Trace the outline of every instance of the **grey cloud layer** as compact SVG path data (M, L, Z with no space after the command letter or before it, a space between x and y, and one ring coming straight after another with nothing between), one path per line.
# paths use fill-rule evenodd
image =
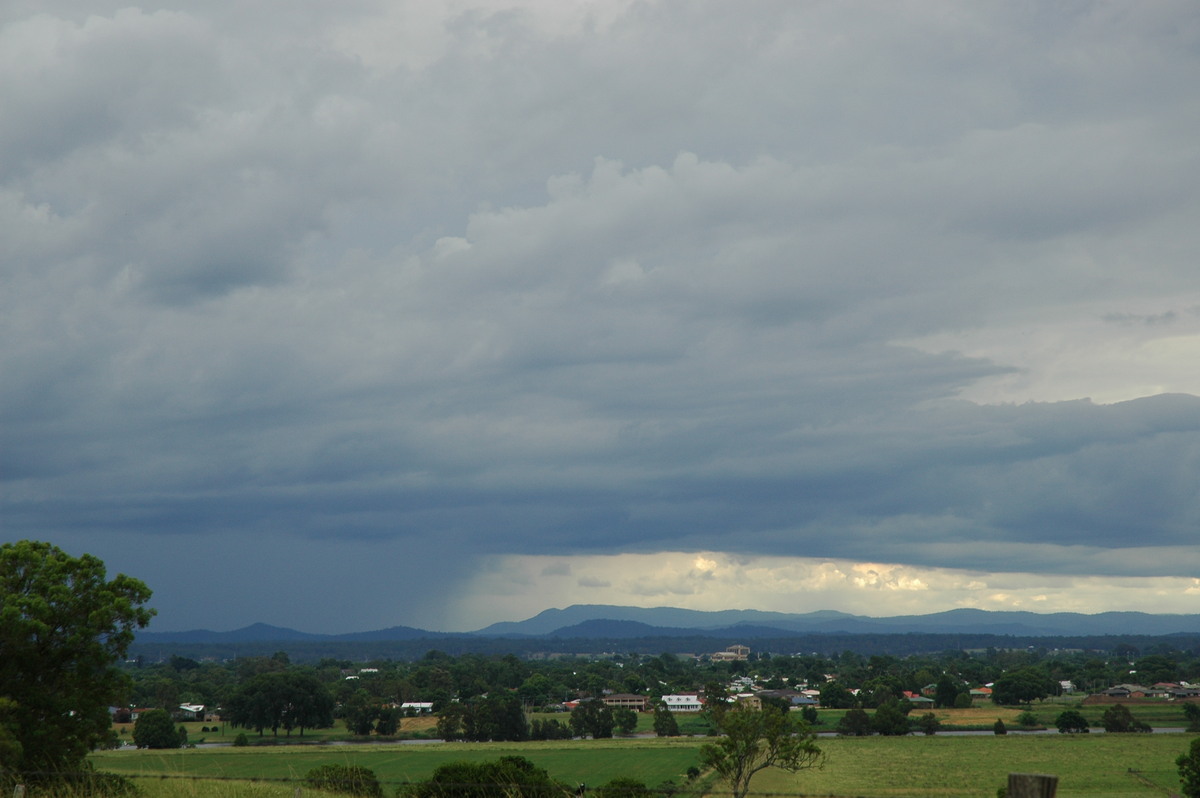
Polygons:
M1196 524L1200 399L1165 395L1103 407L1084 401L982 407L953 399L961 388L1020 366L897 345L918 335L1068 317L1101 303L1115 322L1150 314L1164 327L1192 320L1197 206L1198 14L1189 3L1072 5L1071 10L924 5L656 3L576 19L541 8L438 10L393 4L289 4L281 15L220 3L0 16L0 280L4 537L200 533L401 541L412 556L698 548L1012 570L1037 542L1037 567L1060 572L1193 573L1189 558L1112 557L1122 547L1189 546Z

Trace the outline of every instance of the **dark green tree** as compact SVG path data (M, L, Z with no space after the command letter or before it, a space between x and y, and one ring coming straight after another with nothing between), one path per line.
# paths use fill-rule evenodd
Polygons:
M1175 760L1181 780L1181 794L1187 798L1200 798L1200 737L1191 741L1188 752L1181 755Z
M589 735L595 739L612 738L615 722L612 711L604 702L597 699L589 699L580 702L571 713L570 720L570 725L576 736L581 737Z
M224 708L231 726L253 729L261 735L267 728L275 734L282 728L288 736L297 729L302 737L306 728L324 728L332 725L334 702L329 690L313 675L295 671L261 673L253 677L231 695Z
M367 691L360 689L355 691L343 705L342 710L347 729L353 734L361 736L369 735L373 730L380 707Z
M132 735L134 743L138 748L159 749L174 749L182 747L182 741L171 716L165 709L152 709L141 713L134 725Z
M820 705L825 708L838 709L847 709L856 706L856 700L854 696L846 686L836 681L827 683L820 688Z
M1188 723L1186 731L1191 732L1200 732L1200 704L1189 702L1183 703L1183 713Z
M673 737L680 735L678 724L673 714L664 703L660 701L654 708L653 726L656 736L664 737Z
M940 721L935 713L930 712L923 715L918 719L917 724L918 728L926 735L934 735L941 727Z
M912 706L907 700L893 698L882 702L876 710L871 722L872 728L881 735L888 736L903 736L909 734L911 730L908 719Z
M400 711L397 707L388 706L380 708L375 727L376 734L383 736L393 736L399 731L400 725Z
M1002 719L998 719L993 725L994 734L999 735L1007 735L1007 729Z
M468 705L462 719L464 739L477 742L496 741L521 741L529 739L530 732L528 722L519 699L515 694L506 694L498 696L488 696L477 700Z
M638 716L636 711L627 707L622 707L613 711L613 717L616 728L623 734L630 735L636 730L638 722Z
M129 681L115 666L124 657L137 629L147 626L154 612L143 607L152 593L142 582L121 574L108 580L103 562L90 554L74 558L49 543L21 541L0 545L0 698L5 698L0 744L14 759L5 761L5 766L15 772L69 773L80 770L88 753L107 739L110 727L109 707L123 704Z
M873 729L871 716L863 709L857 707L847 711L836 726L836 732L843 736L867 736L871 734Z
M733 798L744 798L748 792L752 778L759 772L768 768L779 768L791 773L823 766L824 755L815 742L815 736L802 724L795 723L789 715L777 711L736 707L723 713L720 727L721 737L701 748L701 758L704 766L711 769L727 783Z
M1054 722L1060 733L1090 733L1089 725L1085 717L1078 710L1065 710L1058 715Z
M1057 685L1041 668L1030 666L1007 672L994 682L992 697L994 703L1003 705L1028 704L1035 700L1044 699L1055 692Z
M474 762L459 761L439 766L428 779L411 785L404 793L405 798L564 798L572 793L565 786L554 781L545 769L536 766L526 758L519 756L505 756L496 761Z
M1106 732L1117 733L1151 732L1150 726L1143 722L1133 717L1128 708L1122 704L1115 704L1104 711L1101 718L1101 722Z
M955 703L960 691L960 686L949 674L945 674L937 680L934 698L934 706L940 708L947 708L954 707Z

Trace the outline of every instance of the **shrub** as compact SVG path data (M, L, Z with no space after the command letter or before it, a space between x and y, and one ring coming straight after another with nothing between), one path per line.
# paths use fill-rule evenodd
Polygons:
M957 695L954 701L954 707L962 709L973 707L973 700L969 691L964 691Z
M250 745L249 740L247 735L243 732L237 735L233 742L233 746L238 747L245 747Z
M1003 735L1007 734L1007 729L1002 719L998 719L993 726L994 734L999 735Z
M1034 727L1039 725L1039 718L1032 712L1027 710L1020 713L1017 718L1017 722L1023 727L1029 728Z
M617 777L595 791L596 798L653 798L654 794L643 782L629 777Z
M310 788L369 798L382 798L384 792L373 771L365 767L337 764L327 764L309 770L305 777L305 782Z
M1064 710L1056 719L1055 723L1060 733L1089 733L1090 729L1087 721L1081 713L1075 710Z

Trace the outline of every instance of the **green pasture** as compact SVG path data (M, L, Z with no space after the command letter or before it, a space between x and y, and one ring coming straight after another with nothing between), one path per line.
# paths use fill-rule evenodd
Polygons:
M222 779L300 779L313 767L331 763L362 766L371 769L381 781L391 786L428 777L438 765L461 760L478 761L519 754L547 769L553 777L570 784L584 783L598 786L618 776L628 776L653 785L669 780L684 782L688 768L699 764L698 747L701 741L687 738L663 739L629 739L514 743L439 743L408 745L341 745L253 748L188 749L172 751L125 750L95 753L92 758L98 770L136 777L140 785L164 777L195 776Z
M828 756L826 768L793 775L767 770L754 780L754 793L875 798L934 796L994 796L1011 771L1058 774L1060 798L1076 796L1145 797L1166 795L1179 788L1174 759L1186 750L1194 734L1079 735L1011 735L820 738L819 744ZM206 798L249 793L240 789L229 792L231 780L268 780L254 786L255 795L290 795L296 784L284 780L301 778L308 770L321 764L336 763L368 767L384 782L389 795L397 784L427 777L438 765L454 760L484 760L512 754L525 756L565 783L598 786L618 776L630 776L653 786L669 779L682 784L688 767L697 765L703 738L641 739L530 743L309 746L285 748L227 748L172 751L115 751L94 754L96 769L135 777L148 798L173 798L184 795ZM208 777L197 782L185 777Z

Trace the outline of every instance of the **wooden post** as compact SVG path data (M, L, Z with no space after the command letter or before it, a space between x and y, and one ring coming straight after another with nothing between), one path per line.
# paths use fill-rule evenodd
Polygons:
M1058 777L1054 775L1009 773L1006 798L1054 798L1056 792Z

